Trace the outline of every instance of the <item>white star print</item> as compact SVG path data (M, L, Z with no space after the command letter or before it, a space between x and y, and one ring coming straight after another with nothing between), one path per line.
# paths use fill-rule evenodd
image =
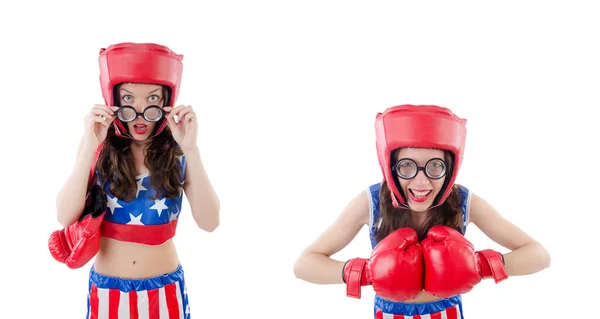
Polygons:
M183 197L182 196L184 192L184 188L183 187L179 187L179 197Z
M147 188L146 188L142 185L144 178L143 176L141 179L137 181L137 185L138 189L137 187L136 199L138 196L140 191L145 190L147 190Z
M169 211L170 215L169 221L172 221L177 219L177 215L179 214L176 213L170 212Z
M126 224L133 225L145 225L141 222L141 218L143 214L143 213L138 216L137 217L130 213L129 213L131 221Z
M111 198L108 194L107 196L107 207L110 208L111 212L111 214L115 214L114 213L115 208L122 208L122 207L118 202L117 203L118 199L117 197Z
M177 156L177 158L181 164L183 161L183 156Z
M155 200L155 204L149 209L154 209L158 211L159 218L163 209L168 209L168 206L165 205L165 198L159 200Z

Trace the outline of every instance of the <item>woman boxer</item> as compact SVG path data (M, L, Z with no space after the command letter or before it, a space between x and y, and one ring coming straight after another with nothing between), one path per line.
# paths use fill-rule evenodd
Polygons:
M106 105L94 105L85 118L85 132L80 143L75 167L57 197L58 220L66 228L51 235L48 246L54 257L71 268L80 268L92 258L96 257L89 276L88 318L190 318L190 313L184 276L173 241L184 193L188 200L194 220L201 229L211 232L219 225L219 201L204 169L197 143L197 121L192 106L175 106L182 75L182 57L163 45L152 44L120 43L101 50L99 58L101 88ZM89 189L88 202L85 194Z
M372 285L375 292L374 314L376 318L400 318L404 316L431 315L427 318L463 318L461 295L468 292L484 278L493 278L497 283L511 276L532 274L550 266L549 253L536 241L503 217L487 202L464 187L454 183L461 166L466 137L466 120L459 118L448 109L436 106L403 105L390 108L376 117L376 140L378 156L384 179L356 196L347 206L335 222L300 255L294 269L296 276L306 281L319 284L346 284L347 296L361 298L361 286ZM357 258L344 262L335 260L330 257L348 245L364 225L369 225L373 250L369 259ZM470 221L495 242L512 251L504 254L490 250L476 251L471 243L463 236Z

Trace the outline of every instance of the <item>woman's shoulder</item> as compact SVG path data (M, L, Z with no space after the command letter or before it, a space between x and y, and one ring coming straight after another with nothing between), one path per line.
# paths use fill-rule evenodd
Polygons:
M373 183L368 186L369 191L370 190L374 190L379 191L382 185L382 182L376 182L378 183Z
M378 182L376 183L370 184L367 188L367 194L374 199L380 200L379 199L379 194L381 190L382 184L382 182Z
M467 199L469 196L471 192L469 188L461 184L455 184L453 187L462 199Z
M363 189L352 198L346 205L341 214L344 219L348 219L353 220L362 225L368 224L370 219L369 217L370 213L372 200L368 190Z
M462 184L455 183L453 187L459 191L468 191L469 189L468 187Z

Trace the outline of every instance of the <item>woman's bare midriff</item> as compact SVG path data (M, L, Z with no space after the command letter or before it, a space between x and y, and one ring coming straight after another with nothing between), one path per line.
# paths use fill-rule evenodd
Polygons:
M421 292L416 298L405 302L408 303L420 303L429 302L437 300L441 299L440 298L426 292Z
M101 237L101 248L94 261L94 270L99 273L105 275L126 278L145 278L157 276L174 271L179 266L179 259L173 241L169 240L161 245L153 246L119 241L103 237Z

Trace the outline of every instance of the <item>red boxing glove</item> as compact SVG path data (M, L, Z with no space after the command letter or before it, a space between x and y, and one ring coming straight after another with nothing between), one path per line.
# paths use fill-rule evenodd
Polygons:
M429 230L427 238L422 241L423 253L425 264L425 276L424 287L425 291L442 298L446 298L468 292L484 278L493 277L496 283L508 278L504 265L503 256L499 253L492 250L487 250L476 252L472 244L456 230L445 226L434 226Z
M371 285L378 296L388 300L398 302L413 299L423 290L423 261L422 252L417 233L411 228L401 228L391 233L376 246L368 260L359 258L349 260L344 267L344 281L347 285L347 296L361 298L361 286Z
M77 222L61 230L54 231L50 236L48 241L48 245L51 255L58 261L65 264L72 269L80 268L89 262L97 253L100 247L100 226L103 220L106 206L98 186L96 185L91 189L87 199L87 204L81 217Z
M342 279L346 284L347 296L358 298L360 299L361 295L361 287L364 286L371 285L371 276L370 271L368 265L369 260L362 258L354 258L356 259L351 259L346 262L343 267Z

